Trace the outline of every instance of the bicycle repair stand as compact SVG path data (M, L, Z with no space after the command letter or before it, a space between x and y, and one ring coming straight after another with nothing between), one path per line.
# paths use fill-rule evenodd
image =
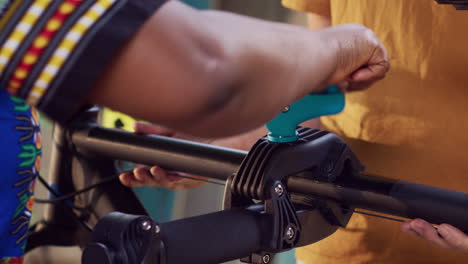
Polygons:
M268 124L269 135L259 140L249 153L190 141L159 136L145 136L96 126L94 111L85 112L67 128L56 126L54 130L49 184L39 178L53 196L49 199L35 201L49 204L45 213L45 220L32 227L26 251L43 246L52 245L85 247L82 263L136 263L197 264L219 263L240 258L250 263L269 263L274 253L315 242L331 234L340 226L346 226L350 216L358 208L406 218L422 218L434 224L448 223L464 231L468 231L468 194L402 181L361 174L362 166L341 138L328 132L303 128L296 129L296 125L319 114L330 114L341 110L344 102L342 95L333 92L328 94L311 95L288 107L276 118ZM115 166L116 159L147 165L158 164L161 168L227 181L223 211L165 223L157 223L149 217L132 190L120 184Z
M91 242L83 253L83 263L128 264L152 263L173 264L201 264L220 263L241 258L245 263L266 264L271 261L273 254L316 242L332 234L340 227L346 226L353 212L362 213L353 209L360 208L406 218L422 218L434 224L448 223L468 232L468 194L402 181L386 179L362 174L363 166L342 139L335 134L296 126L302 122L315 117L339 112L344 106L344 96L338 92L336 87L331 87L326 94L309 95L288 107L278 116L266 125L271 133L258 141L247 154L196 143L160 137L150 141L132 140L130 136L96 128L76 138L75 143L90 151L103 154L102 148L109 145L108 137L121 140L121 143L114 143L106 155L115 158L117 152L128 152L133 156L123 155L128 159L146 164L157 164L162 167L227 180L223 211L165 223L158 223L146 216L133 216L120 213L112 213L101 219L94 229ZM142 151L148 152L142 159L130 158L140 155ZM143 147L149 142L154 143L153 148ZM130 152L124 148L131 142ZM153 161L147 157L157 157Z
M339 204L296 194L292 196L288 191L286 177L309 171L304 177L331 182L345 174L359 174L363 167L344 142L335 135L327 132L305 128L295 129L299 123L312 118L341 111L344 104L344 96L334 88L329 89L329 94L317 95L310 95L288 107L276 118L267 125L270 131L269 135L261 139L255 144L242 163L237 173L229 178L225 192L224 209L233 211L233 209L246 210L257 213L261 220L260 236L249 241L255 243L255 251L247 250L244 262L259 264L269 263L275 253L316 242L334 233L338 227L345 227L352 214L352 208L346 208ZM207 217L195 227L186 220L176 221L176 224L159 224L146 216L131 216L118 213L113 213L101 220L94 229L93 243L85 249L82 263L216 263L238 257L226 255L226 250L219 248L219 258L215 257L216 253L213 249L210 256L200 256L196 259L183 257L196 255L197 248L178 241L172 241L172 237L181 237L175 233L194 236L198 233L207 236L206 240L211 240L213 235L213 225L226 225L224 231L219 226L216 230L221 236L239 224L225 218L224 213ZM223 237L213 240L222 245L233 241L223 241ZM253 228L247 228L238 234L245 236ZM295 201L300 201L301 206L296 209ZM181 248L181 251L169 250L173 247ZM310 109L311 105L315 107L315 112ZM191 226L190 230L186 230L185 226ZM183 254L191 249L191 254Z
M330 235L340 226L346 226L354 208L362 208L381 213L407 218L423 218L434 224L447 223L468 232L468 194L408 182L361 175L362 166L344 142L337 136L326 132L301 128L296 131L296 126L304 116L308 119L325 114L332 114L341 110L343 99L341 95L328 94L315 101L314 96L309 96L300 103L286 108L283 113L269 124L270 135L259 140L250 153L171 138L143 136L102 128L95 124L95 112L86 112L68 127L54 126L49 183L38 177L51 194L51 198L40 202L49 204L45 211L45 220L31 227L26 250L50 245L86 247L82 263L177 263L218 263L239 258L252 263L269 263L274 253L312 243ZM121 185L116 175L114 160L124 160L147 165L157 164L164 168L228 181L225 194L224 211L197 217L159 224L151 219L131 189ZM459 10L468 9L468 0L436 0L440 4L452 4ZM318 104L322 108L317 112L308 112Z
M303 177L316 177L316 180L334 181L338 177L344 177L350 173L359 173L363 168L353 154L337 136L321 131L300 128L300 140L293 144L281 144L271 143L265 138L260 140L246 158L239 169L239 173L231 177L228 182L225 195L225 214L219 213L172 222L159 224L145 216L133 216L117 213L104 217L95 228L93 234L93 243L84 251L83 263L218 263L240 257L239 252L245 252L247 257L241 260L250 263L269 263L275 253L316 242L334 233L338 227L345 227L352 213L352 208L347 208L333 202L289 193L286 183L286 176L300 173L306 170L311 172ZM233 233L243 237L236 241L225 241L226 237L231 237ZM230 253L229 247L237 249Z

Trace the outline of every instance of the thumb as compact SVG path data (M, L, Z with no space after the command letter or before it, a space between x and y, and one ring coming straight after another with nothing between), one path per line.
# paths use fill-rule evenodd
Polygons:
M388 67L386 62L375 64L366 66L361 68L354 72L351 76L352 81L358 82L362 82L378 80L384 78L387 71L388 71Z

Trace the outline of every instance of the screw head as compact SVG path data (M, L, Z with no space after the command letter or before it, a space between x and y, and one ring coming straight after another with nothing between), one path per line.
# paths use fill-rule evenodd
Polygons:
M284 188L282 184L281 183L277 183L274 188L275 192L278 196L281 196L284 192Z
M266 264L270 262L270 255L269 254L265 254L262 258L263 263Z
M155 228L155 233L158 234L160 233L161 229L159 225L156 225Z
M149 231L152 227L152 225L150 221L146 220L142 222L141 225L142 229L145 231Z
M290 106L286 106L283 110L282 112L285 113L289 111L290 110Z
M288 240L290 240L294 238L295 234L295 232L293 228L292 227L288 227L286 231L286 236Z

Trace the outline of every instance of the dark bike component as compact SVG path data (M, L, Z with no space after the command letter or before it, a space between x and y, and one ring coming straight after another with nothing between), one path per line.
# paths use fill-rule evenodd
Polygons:
M468 1L466 0L435 0L440 4L451 4L458 10L468 10Z
M339 203L349 207L361 208L407 218L423 218L435 224L448 223L468 232L468 222L463 220L468 219L468 194L434 187L430 186L366 175L356 175L352 177L343 177L335 182L325 182L321 180L315 180L308 174L315 174L309 171L287 177L288 190L294 198L297 195L311 198L320 197L325 200ZM118 159L125 156L132 162L150 165L155 163L164 168L169 165L172 169L193 173L191 169L196 170L209 177L227 180L229 176L235 173L241 162L234 166L235 161L246 156L248 152L225 148L216 147L204 144L194 145L193 142L159 136L141 136L126 132L98 127L90 124L71 133L74 147L82 155L90 156L83 163L97 163L91 158L99 153L101 160L111 156ZM118 202L111 201L117 211L127 212L128 208L124 210L116 207L121 200L127 200L127 194L123 193L111 186L102 186L102 193L111 193L120 197ZM198 163L192 162L193 168L186 166L183 162L200 152L194 149L202 149L214 155L207 154L202 157L192 157L198 159ZM185 148L194 150L179 156L182 160L180 165L177 160L169 160L162 155L178 155ZM149 153L154 153L154 163L146 163ZM307 206L306 199L296 200L295 204ZM219 163L222 163L215 175L210 175ZM107 153L104 148L113 144L113 149ZM174 143L178 147L170 148ZM77 178L86 177L78 174ZM101 167L109 165L100 163ZM160 146L165 150L160 152ZM429 206L419 206L425 203Z
M252 255L242 260L251 263L260 264L265 263L261 256L269 255L316 242L334 233L338 227L345 227L351 216L354 208L345 208L340 204L318 198L312 198L295 194L292 200L286 183L289 176L308 171L307 177L311 180L327 182L334 182L339 178L349 175L359 174L363 169L363 167L341 138L328 132L305 128L298 129L299 140L287 143L274 143L269 141L267 137L260 139L253 147L241 165L238 173L231 177L226 188L224 205L226 209L248 207L255 203L254 200L261 200L264 204L264 213L270 218L272 225L271 235L265 237L261 252ZM296 210L297 205L307 205L308 210Z
M75 150L88 156L105 157L110 159L132 161L142 164L150 165L157 164L166 169L181 171L222 180L226 180L229 175L235 172L245 156L246 152L185 140L155 136L138 136L128 132L111 129L102 128L95 125L89 125L73 132L71 137Z
M404 181L400 181L363 175L359 175L343 177L332 183L316 181L312 181L307 176L308 172L304 172L304 178L298 177L290 177L288 184L290 191L294 194L303 194L309 197L319 197L323 199L336 201L341 204L358 208L367 209L372 211L411 219L420 218L424 219L431 223L436 224L448 223L458 228L468 234L468 194Z
M264 166L265 173L279 171L276 175L292 175L276 182L274 177L267 181L256 177L237 177L238 182L244 181L252 184L245 184L253 188L235 188L237 192L233 191L235 177L231 178L228 187L231 191L226 199L242 209L227 211L160 224L167 264L180 263L218 263L252 254L243 260L253 263L269 263L273 255L271 248L275 246L292 246L285 242L277 228L282 222L265 209L274 195L288 197L288 189L302 233L288 228L282 233L288 238L298 240L293 242L295 247L309 244L329 236L340 226L345 226L354 206L396 215L427 218L434 223L450 222L466 231L468 213L466 207L468 195L427 186L398 181L394 181L359 175L363 167L342 140L336 135L322 131L306 129L299 129L302 140L295 143L279 144L266 161L272 161L271 166ZM291 166L298 166L307 162L308 164L303 171L278 166L282 161L288 161ZM267 199L264 206L256 204L258 210L253 210L253 199ZM159 252L163 252L160 243L147 246ZM249 198L241 197L238 193L247 193ZM282 183L273 185L273 190L269 182ZM273 207L275 213L283 210ZM255 164L247 161L247 156L244 164ZM253 184L259 179L261 184ZM275 204L284 204L284 201Z
M103 263L108 264L181 264L185 263L198 264L220 263L235 259L259 250L261 245L262 238L266 236L270 230L266 217L258 212L254 207L247 210L232 210L217 212L201 216L158 224L144 216L135 216L118 213L113 213L102 219L94 229L93 236L93 242L85 249L82 261L83 264Z
M106 180L115 175L113 159L126 159L133 162L150 165L154 162L162 167L198 173L225 180L236 171L247 152L155 136L140 136L116 130L96 127L91 116L87 116L70 128L57 127L54 136L54 156L50 181L58 198L67 197L66 199L53 199L46 213L45 228L38 226L28 243L28 250L42 245L83 245L91 242L89 233L78 222L93 226L98 220L114 210L136 215L144 215L145 211L130 189L123 187L117 180L110 182ZM449 223L463 230L468 231L468 194L400 181L349 173L338 175L337 179L323 172L327 166L310 168L282 179L281 183L286 187L303 231L295 246L305 245L309 235L314 236L310 241L316 241L330 234L337 225L331 225L332 219L325 208L337 208L332 214L347 213L354 207L410 218L424 218L435 224ZM165 252L177 259L173 262L167 257L168 263L215 263L225 255L231 259L240 258L256 252L261 252L270 242L273 221L261 205L257 211L252 208L227 211L178 221L160 225L163 241L171 246ZM312 144L298 142L295 151L302 151L303 155L296 154L302 159L319 160L324 157L323 153L306 152L306 145L312 149ZM253 261L270 262L271 254L254 255ZM316 131L324 134L314 144L335 138L342 142L337 136ZM76 192L103 180L107 182L87 192ZM279 149L277 159L288 160L291 153ZM345 206L342 212L339 206L329 206L328 202ZM189 166L184 163L191 159L198 160ZM246 205L251 201L246 199L237 205ZM305 231L308 227L316 227L310 233ZM201 230L194 236L190 235L196 230ZM77 214L71 218L71 210ZM199 153L209 153L199 157ZM324 226L331 229L320 230Z
M75 121L73 126L65 127L55 124L53 132L49 171L49 183L55 191L51 198L53 198L78 191L106 179L107 183L91 190L61 202L47 204L44 214L44 222L34 227L28 240L26 251L29 251L37 247L54 245L65 246L73 246L78 245L83 247L89 243L91 236L87 226L92 227L103 217L114 211L121 211L129 214L142 215L147 215L146 211L132 190L120 184L117 178L112 181L107 180L116 174L114 160L105 156L87 155L77 150L72 141L72 136L78 131L95 125L97 114L96 108L81 114Z
M82 263L119 264L137 263L140 264L165 263L164 258L164 249L161 239L161 230L159 225L149 217L145 216L136 216L114 212L102 218L95 227L93 233L93 241L84 251L82 257Z

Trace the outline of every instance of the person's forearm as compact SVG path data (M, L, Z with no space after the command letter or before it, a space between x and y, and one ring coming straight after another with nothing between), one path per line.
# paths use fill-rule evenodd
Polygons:
M117 61L116 67L112 67L99 83L97 92L91 97L93 102L105 104L144 119L203 136L218 136L236 133L256 126L269 120L285 106L309 92L317 91L326 84L336 65L335 51L316 33L305 32L303 28L260 21L215 11L201 12L187 8L176 2L167 4L142 30L136 40L130 43ZM142 95L138 102L128 101L128 90ZM166 19L165 16L177 16L178 19Z
M219 137L233 135L257 127L271 119L287 105L311 92L318 92L328 84L351 78L362 88L383 77L388 69L387 53L380 42L370 30L360 25L348 25L316 32L295 26L263 21L217 11L196 11L176 1L170 1L161 8L141 29L113 61L95 85L95 89L89 98L92 103L102 104L140 118L194 135L208 137Z
M309 29L313 31L320 30L331 26L331 16L329 15L327 16L318 14L310 13L307 16L307 24ZM317 118L312 121L311 122L310 120L306 126L313 128L319 128L321 127L321 123L320 118Z
M272 113L277 114L288 104L311 92L317 92L326 86L336 66L336 48L318 33L312 33L304 28L243 18L236 15L228 15L215 11L208 11L204 13L215 23L227 23L226 28L231 28L221 40L222 44L226 49L226 61L232 79L239 80L232 87L232 97L226 100L219 112L207 117L205 122L201 122L200 126L205 126L209 123L216 124L229 115L228 119L234 122L244 120L240 123L232 123L236 126L252 127L257 126L259 121L266 122L272 117ZM213 27L213 35L221 35L222 27Z

